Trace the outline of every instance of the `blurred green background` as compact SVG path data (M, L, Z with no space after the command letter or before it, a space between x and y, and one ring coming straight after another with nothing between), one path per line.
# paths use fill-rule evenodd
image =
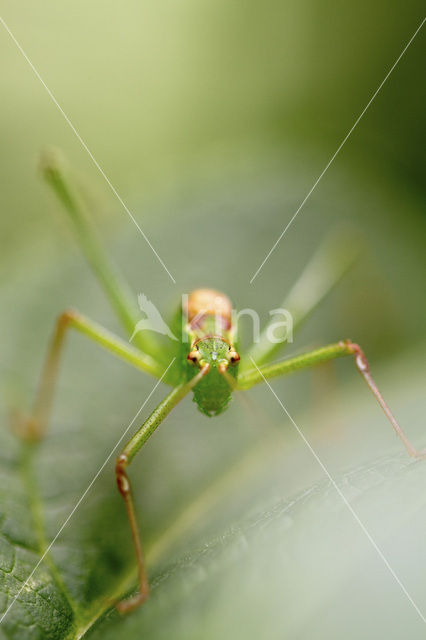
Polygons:
M55 316L71 305L118 332L118 325L74 243L67 221L36 170L40 151L50 144L61 149L93 205L93 215L108 249L136 291L143 291L166 315L179 303L180 294L202 284L226 290L238 308L253 307L266 320L268 310L277 307L322 238L337 227L345 227L362 249L362 258L299 333L288 354L348 336L363 344L383 392L416 444L424 446L425 257L424 118L424 32L420 32L253 284L249 280L422 20L423 3L214 2L42 3L4 1L2 16L176 279L173 284L123 210L5 30L0 28L1 73L0 250L2 377L28 401L32 394ZM63 578L61 587L49 572L35 576L34 593L46 589L56 605L49 613L31 593L15 605L0 629L0 638L77 638L103 614L100 628L92 627L89 636L171 638L378 638L424 637L424 624L325 478L267 389L257 389L249 394L259 413L253 419L238 402L214 422L202 417L189 399L168 419L132 469L154 587L151 602L125 621L104 607L108 599L133 586L129 534L113 479L111 461L54 548L52 556ZM337 366L275 382L275 389L343 490L420 608L426 612L424 468L409 460L348 361ZM150 390L153 383L73 335L61 376L51 434L33 462L46 518L47 539L51 539ZM2 541L15 549L30 549L16 570L23 579L37 559L17 441L8 433L6 411L0 438ZM150 402L150 411L166 392L160 387Z

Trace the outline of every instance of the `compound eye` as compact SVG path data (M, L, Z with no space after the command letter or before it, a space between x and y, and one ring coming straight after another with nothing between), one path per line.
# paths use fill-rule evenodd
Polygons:
M240 357L238 353L236 351L232 350L230 350L226 355L228 361L231 365L234 364L238 363L240 361Z
M200 354L199 350L193 350L188 354L187 358L188 362L189 362L195 365L196 364L198 364L201 359L201 352Z

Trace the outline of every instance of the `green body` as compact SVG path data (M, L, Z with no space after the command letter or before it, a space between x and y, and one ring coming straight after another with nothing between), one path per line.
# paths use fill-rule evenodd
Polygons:
M182 336L179 352L178 365L181 369L178 373L180 380L190 380L195 374L197 370L187 359L188 353L195 341L202 357L202 361L207 362L210 367L209 373L204 377L200 381L193 389L193 399L202 413L210 417L220 414L227 408L232 396L232 391L228 381L218 372L218 366L220 362L226 361L226 354L230 348L230 334L234 332L234 328L230 331L223 331L219 334L211 335L217 328L212 317L205 317L202 322L201 331L204 335L200 337L200 329L195 336L186 323L186 319L181 307L179 313L181 324L181 331L178 335ZM238 364L229 369L229 373L236 381L238 374Z
M215 337L204 339L200 345L200 351L203 350L203 358L209 362L210 366L210 372L193 388L193 399L201 412L210 417L217 415L224 411L230 402L232 395L231 389L226 379L218 372L218 364L219 358L223 359L229 348L229 344L225 341ZM236 380L237 374L238 364L228 371ZM188 363L186 365L187 369L193 369L190 372L190 377L194 376L193 366Z

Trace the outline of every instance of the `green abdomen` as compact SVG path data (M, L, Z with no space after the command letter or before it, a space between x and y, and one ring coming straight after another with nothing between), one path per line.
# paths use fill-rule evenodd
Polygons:
M197 404L200 411L206 415L211 417L219 414L226 409L231 399L231 390L228 383L219 373L216 368L213 368L208 375L203 378L194 389L194 395L193 399Z

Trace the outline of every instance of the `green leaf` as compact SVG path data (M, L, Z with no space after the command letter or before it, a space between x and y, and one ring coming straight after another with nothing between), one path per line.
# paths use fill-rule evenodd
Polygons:
M372 616L380 620L382 632L396 638L408 624L413 638L421 637L423 623L350 511L283 415L277 429L269 427L262 439L250 437L253 443L205 486L197 488L168 519L168 524L149 535L147 558L153 593L144 607L124 619L111 607L111 600L131 591L135 576L128 529L111 474L96 485L52 550L24 588L0 628L4 638L34 639L140 637L141 633L151 638L197 638L202 627L204 638L232 637L273 638L283 631L286 636L312 638L321 616L321 636L339 637L350 619L354 637L367 637ZM424 558L423 537L426 494L420 490L426 480L426 465L408 459L361 382L355 379L333 411L340 417L335 426L323 415L312 431L312 415L305 413L295 418L379 547L417 603L421 606L423 575L413 557ZM71 450L69 432L62 444L51 437L37 449L23 447L2 429L0 571L2 606L4 611L39 559L50 537L72 505L67 480L77 484L86 467L78 451ZM408 376L416 362L416 354L393 364L406 382L389 390L396 408L408 424L418 422L424 407L418 400L419 383ZM359 438L368 441L370 461L345 472L344 457ZM37 494L42 491L48 534L43 533L43 514ZM377 457L377 442L396 453ZM307 475L294 483L292 476L302 467ZM421 428L409 429L415 440L421 440Z
M145 637L156 639L283 638L377 637L377 629L387 638L423 638L423 625L416 611L266 387L248 392L249 408L237 397L222 417L212 420L200 415L189 398L173 412L136 459L130 470L153 592L145 607L122 619L110 603L134 590L136 574L128 524L113 478L114 453L1 624L0 638L10 640ZM78 336L69 336L48 436L36 449L25 449L9 430L6 410L2 412L0 435L0 611L5 611L116 445L155 383ZM332 214L322 199L298 221L298 232L273 257L256 289L247 284L255 262L282 226L282 212L293 210L303 187L289 177L256 174L256 185L242 184L238 191L204 187L197 203L191 194L179 216L158 215L152 228L173 271L182 275L177 288L171 288L131 227L118 237L112 250L136 289L159 303L164 314L178 304L180 293L200 284L226 289L239 309L252 305L265 321L318 243L318 236L341 221L343 211L352 222L363 209L354 194L348 204L345 180L340 187L341 198ZM274 388L420 609L424 611L424 490L426 464L409 460L349 358L336 364L336 376L327 367L274 382ZM375 193L377 217L366 212L358 227L367 225L375 259L366 258L324 303L288 351L351 336L362 343L370 359L376 380L413 442L424 447L422 425L425 408L419 370L422 330L416 321L422 305L415 282L423 234L404 236L407 219L416 220L414 209L392 196L392 202ZM75 251L62 255L27 243L25 257L9 266L13 277L3 284L1 325L3 378L14 379L23 396L20 407L29 406L55 317L63 308L74 306L112 330L120 330L86 266ZM163 397L167 389L159 387L140 417L141 421ZM176 218L182 226L182 236L199 238L191 246L176 240ZM387 292L379 262L392 277L393 291ZM398 308L415 310L398 325ZM404 223L391 214L404 207ZM353 192L366 194L352 178ZM406 266L402 275L394 265L400 262Z

